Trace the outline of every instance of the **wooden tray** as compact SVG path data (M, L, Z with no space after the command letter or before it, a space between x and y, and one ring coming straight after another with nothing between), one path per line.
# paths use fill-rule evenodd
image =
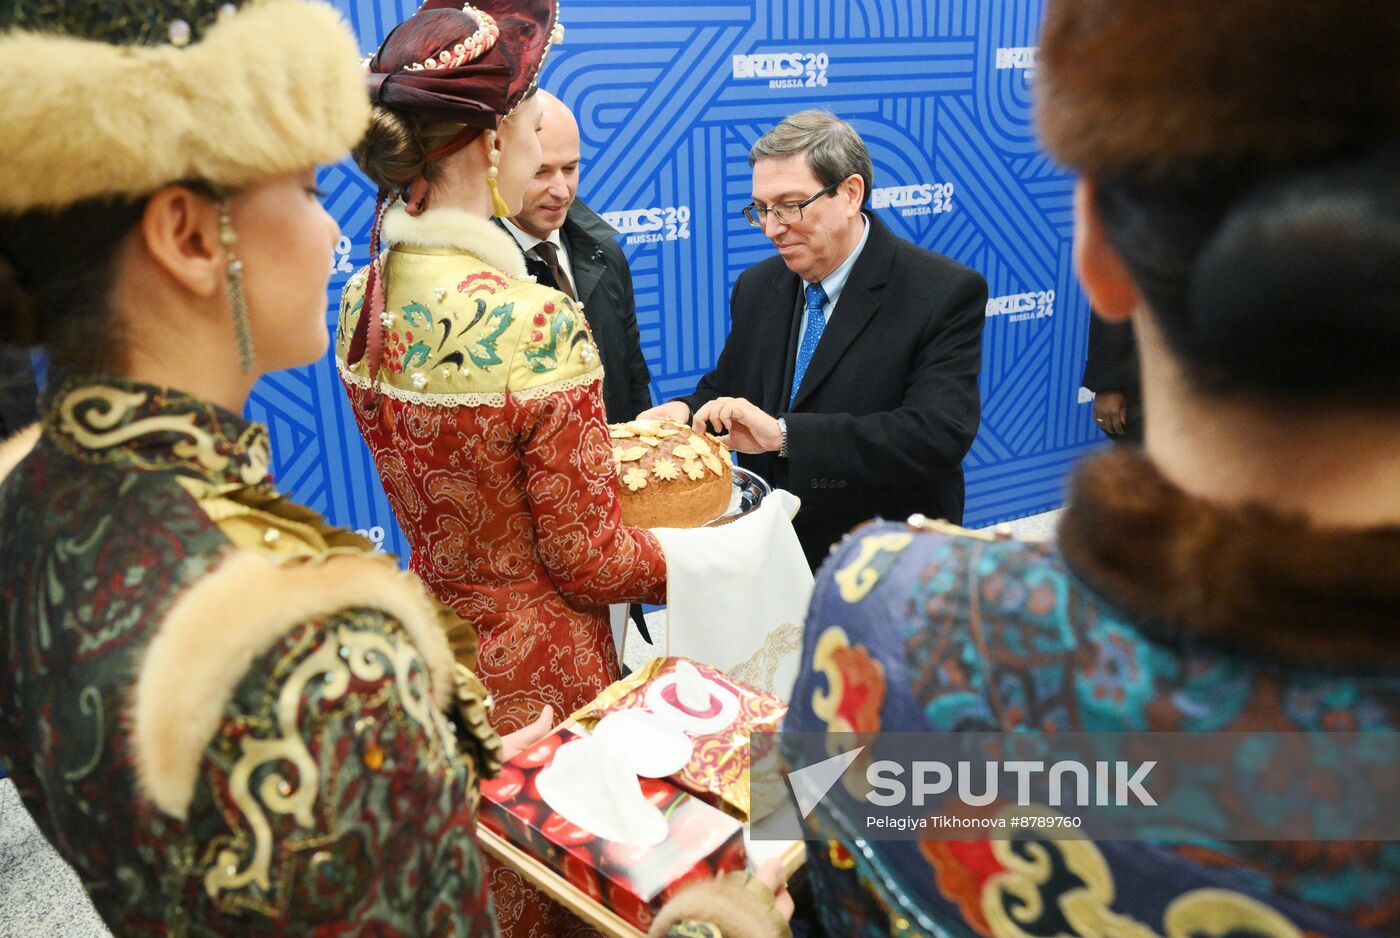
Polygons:
M477 827L478 838L484 850L492 857L515 870L547 896L592 927L610 938L645 938L645 933L587 895L541 861L531 856L486 826L479 823ZM785 878L789 877L806 862L805 843L795 842L782 853Z

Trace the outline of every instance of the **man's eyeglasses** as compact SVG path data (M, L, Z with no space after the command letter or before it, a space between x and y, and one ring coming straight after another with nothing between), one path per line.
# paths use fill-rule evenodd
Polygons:
M781 225L790 225L802 221L803 209L820 198L834 192L844 180L841 180L826 187L802 202L789 202L761 208L752 202L743 209L743 215L751 226L762 228L770 213Z

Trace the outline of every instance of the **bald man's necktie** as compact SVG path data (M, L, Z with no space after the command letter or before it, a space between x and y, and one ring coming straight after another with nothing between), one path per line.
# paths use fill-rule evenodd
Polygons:
M577 297L572 282L560 264L558 250L552 242L542 241L535 246L533 250L536 254L547 266L556 283L557 288L571 299L576 301Z

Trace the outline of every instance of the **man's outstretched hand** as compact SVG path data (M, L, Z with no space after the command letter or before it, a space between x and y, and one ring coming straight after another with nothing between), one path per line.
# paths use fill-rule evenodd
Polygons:
M696 432L704 432L707 423L719 429L721 433L726 435L729 448L738 452L752 454L777 451L781 448L782 435L776 419L743 398L719 397L705 404L694 414L691 423Z

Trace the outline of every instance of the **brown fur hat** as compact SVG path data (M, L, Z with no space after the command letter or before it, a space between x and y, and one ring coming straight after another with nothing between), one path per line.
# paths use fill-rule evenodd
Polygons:
M1400 4L1392 0L1049 0L1039 48L1036 115L1041 141L1055 158L1092 179L1123 173L1157 176L1185 167L1243 162L1258 166L1296 165L1400 134L1400 72L1395 55L1400 45Z

